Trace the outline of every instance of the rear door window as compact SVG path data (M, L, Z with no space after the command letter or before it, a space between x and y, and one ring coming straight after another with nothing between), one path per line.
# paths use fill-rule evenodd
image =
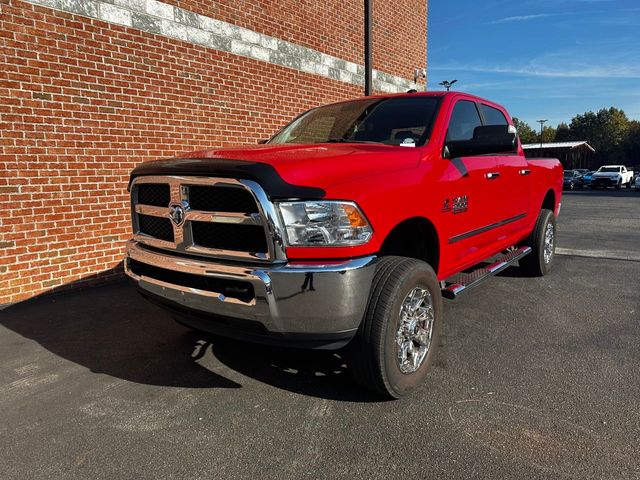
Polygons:
M508 125L506 118L503 113L499 110L493 107L481 103L480 107L485 121L485 125Z

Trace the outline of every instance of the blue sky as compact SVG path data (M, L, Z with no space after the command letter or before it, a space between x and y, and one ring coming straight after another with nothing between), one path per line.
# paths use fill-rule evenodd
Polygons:
M640 119L640 0L430 0L428 6L428 88L434 91L442 88L436 84L443 80L458 79L454 89L480 95L504 105L512 115L521 118L535 128L537 119L548 119L551 126L563 121L568 122L578 113L613 106L622 108L630 118Z

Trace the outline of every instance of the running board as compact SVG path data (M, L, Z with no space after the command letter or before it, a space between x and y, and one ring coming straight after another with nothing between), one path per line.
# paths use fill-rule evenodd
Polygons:
M501 255L490 265L479 268L469 273L462 274L456 277L456 281L447 285L441 290L443 297L450 299L454 299L462 293L474 287L500 272L530 253L532 247L525 246Z

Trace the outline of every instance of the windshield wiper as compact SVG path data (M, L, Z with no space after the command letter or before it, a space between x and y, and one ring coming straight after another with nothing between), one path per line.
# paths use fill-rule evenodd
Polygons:
M342 138L331 138L321 143L354 143L375 144L379 144L383 142L372 141L362 140L353 140Z

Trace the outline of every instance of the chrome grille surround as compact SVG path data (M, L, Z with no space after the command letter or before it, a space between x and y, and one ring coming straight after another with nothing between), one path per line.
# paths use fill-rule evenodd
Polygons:
M286 261L282 228L273 205L260 185L252 180L193 176L142 176L134 179L131 185L131 202L134 239L142 244L157 248L207 257L232 260L246 260L262 262L275 262ZM265 235L267 252L250 252L203 247L194 242L191 221L229 224L262 226ZM192 210L189 205L189 185L226 188L240 188L250 193L257 205L258 213L223 212ZM184 220L179 226L172 222L174 242L159 239L141 232L138 214L170 219L170 206L182 205L184 212ZM138 203L138 186L145 183L160 184L168 184L170 189L170 204L165 207L148 205Z

